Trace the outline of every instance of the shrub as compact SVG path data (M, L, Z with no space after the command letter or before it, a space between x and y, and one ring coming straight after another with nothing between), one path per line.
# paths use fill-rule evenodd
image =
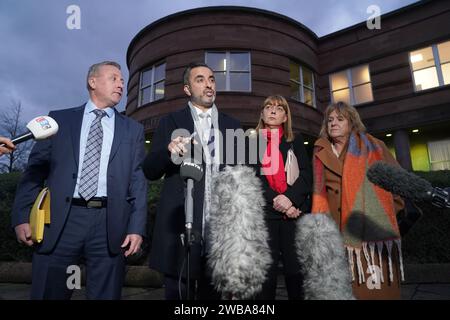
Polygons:
M405 259L407 263L450 263L450 209L441 209L434 207L431 204L421 203L416 204L422 209L423 215L403 238L402 244ZM435 187L450 187L450 170L441 170L443 171L425 172L414 172L414 173L427 180Z
M412 172L415 174L427 180L435 187L443 188L450 187L450 170L442 170L438 171L432 171L428 172L422 171L418 171Z
M14 173L2 174L0 176L0 261L31 261L32 251L31 249L17 242L14 232L11 227L11 210L14 199L15 192L17 184L20 178L21 173L15 172Z
M435 208L428 204L419 204L423 211L423 215L403 238L402 242L404 257L407 263L450 263L450 233L447 231L450 230L450 209L441 209Z

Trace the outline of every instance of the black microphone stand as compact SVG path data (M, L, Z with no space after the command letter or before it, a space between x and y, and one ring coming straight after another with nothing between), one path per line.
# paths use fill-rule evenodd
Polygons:
M192 298L190 294L190 257L191 247L195 239L192 232L193 216L193 188L194 182L192 178L187 178L187 185L185 203L186 220L185 221L185 233L181 235L182 241L185 248L185 258L187 263L186 278L186 299L190 301L193 297Z
M182 243L185 249L185 261L187 262L186 277L186 297L188 301L194 298L191 295L191 284L190 264L191 248L196 239L196 234L193 230L194 202L194 180L198 182L203 178L203 171L202 166L195 161L195 151L194 153L194 158L184 159L180 167L180 176L186 180L185 209L185 232L179 236L181 236ZM191 143L191 150L196 148ZM201 236L197 238L201 239Z

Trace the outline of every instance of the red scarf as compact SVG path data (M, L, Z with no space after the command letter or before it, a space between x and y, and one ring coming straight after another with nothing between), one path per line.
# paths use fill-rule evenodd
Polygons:
M262 169L265 176L268 182L270 187L275 191L282 194L287 190L287 185L283 157L279 149L280 144L283 136L283 127L279 125L279 128L275 129L265 129L262 131L267 140L267 146L262 162Z

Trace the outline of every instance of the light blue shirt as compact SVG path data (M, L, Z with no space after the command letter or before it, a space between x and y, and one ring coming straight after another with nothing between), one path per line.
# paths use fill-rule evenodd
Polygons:
M106 112L106 116L102 118L101 122L103 130L103 139L101 153L100 163L98 184L96 197L107 197L107 176L108 164L114 135L115 117L115 113L113 108L101 109ZM91 124L96 117L92 110L98 109L93 102L89 99L85 106L81 128L80 141L79 162L77 180L74 192L74 198L80 198L78 191L85 152L89 132Z

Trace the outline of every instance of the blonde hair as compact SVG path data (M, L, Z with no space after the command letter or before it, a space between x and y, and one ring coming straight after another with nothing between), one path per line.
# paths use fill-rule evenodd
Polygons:
M358 112L354 107L349 105L344 102L339 101L335 103L329 104L325 111L322 124L319 136L323 138L331 139L328 133L328 119L331 113L335 110L338 115L342 115L346 119L347 119L349 123L350 131L356 133L366 132L366 128L362 122Z
M287 142L293 141L295 136L292 130L292 121L290 109L287 100L283 96L279 95L271 95L266 98L263 103L261 107L261 111L259 121L257 126L255 129L258 134L260 130L265 129L265 124L262 117L262 113L264 108L269 104L273 105L275 104L283 107L287 117L287 120L283 123L284 134L283 134Z

